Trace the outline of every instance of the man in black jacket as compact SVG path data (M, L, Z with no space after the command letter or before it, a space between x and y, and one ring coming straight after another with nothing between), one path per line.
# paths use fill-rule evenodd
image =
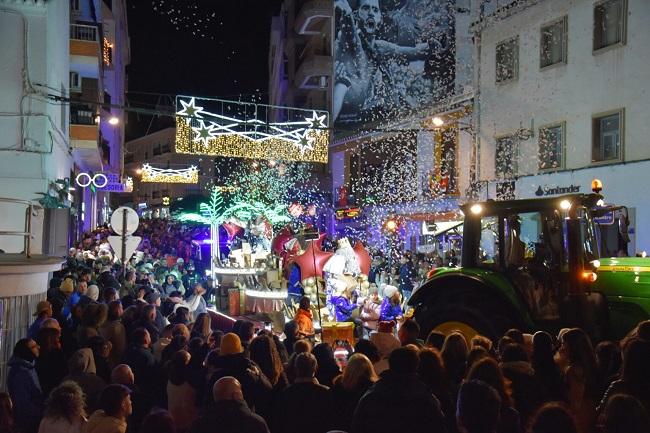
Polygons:
M440 408L440 403L427 387L417 376L418 353L409 348L403 347L394 350L389 357L389 370L382 373L380 379L361 399L354 414L351 429L351 433L393 433L399 431L414 433L446 433L444 416Z
M333 417L335 417L333 395L327 386L320 385L315 377L318 366L317 361L313 354L307 352L298 354L295 360L296 379L294 383L280 393L275 405L273 433L303 433L307 430L313 433L324 433L330 431L335 424ZM306 430L305 426L310 426Z
M212 392L215 403L213 410L207 412L196 421L190 430L191 433L211 433L218 431L221 433L268 433L269 430L266 423L263 418L258 415L251 412L244 399L241 385L238 380L231 376L227 376L220 379L214 384Z

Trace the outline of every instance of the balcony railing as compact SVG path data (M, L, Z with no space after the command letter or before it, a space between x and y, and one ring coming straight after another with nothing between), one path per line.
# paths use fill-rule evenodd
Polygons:
M95 120L96 114L95 110L91 107L85 106L71 106L70 111L70 123L78 125L94 125L96 124Z
M96 26L85 25L77 24L70 24L70 39L77 40L87 41L98 42L98 30Z

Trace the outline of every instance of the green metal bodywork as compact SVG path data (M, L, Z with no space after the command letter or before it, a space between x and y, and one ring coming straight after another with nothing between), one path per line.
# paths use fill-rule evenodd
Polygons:
M475 268L449 268L443 267L436 270L435 274L430 277L427 281L425 290L430 290L431 284L435 285L435 282L452 277L469 278L478 281L491 287L496 291L520 314L522 321L532 327L534 323L527 309L516 292L512 284L502 273L487 269ZM417 302L418 295L417 291L426 285L422 285L413 294L412 299ZM423 296L429 296L429 293Z
M641 321L650 319L650 258L632 257L623 257L619 258L600 258L600 266L597 271L597 279L591 286L591 290L602 293L607 298L609 309L611 330L614 338L620 338Z

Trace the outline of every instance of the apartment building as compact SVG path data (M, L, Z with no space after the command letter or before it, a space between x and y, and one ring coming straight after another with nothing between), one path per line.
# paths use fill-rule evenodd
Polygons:
M110 214L111 194L124 191L123 145L126 116L122 108L125 102L126 78L126 67L130 60L130 53L125 0L94 0L90 1L70 0L69 49L70 140L70 145L75 164L74 179L82 173L82 181L74 183L76 202L76 219L77 235L107 221ZM106 176L106 186L101 176L99 182L88 185L86 174L93 178L98 174Z
M514 2L487 15L472 26L476 43L477 121L475 126L477 137L478 171L482 198L526 198L557 195L569 192L590 192L591 181L596 178L602 180L606 202L625 205L629 208L631 245L627 253L650 249L650 231L643 222L650 216L650 204L645 193L650 167L650 124L647 120L650 67L647 60L650 55L650 30L646 22L650 14L650 3L644 0L547 0Z

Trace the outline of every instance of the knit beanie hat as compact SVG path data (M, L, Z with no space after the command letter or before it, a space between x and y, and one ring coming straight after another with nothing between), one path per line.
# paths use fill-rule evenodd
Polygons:
M99 295L99 289L97 285L92 284L88 286L88 290L86 294L86 295L94 301L98 301Z
M397 287L391 285L387 285L384 287L383 294L384 292L384 297L390 298L394 296L399 290Z
M221 341L219 354L224 355L237 354L242 352L243 350L240 339L238 335L233 333L228 333L224 335Z
M74 286L73 281L71 278L67 278L61 283L60 287L60 291L67 295L71 295L74 290Z

